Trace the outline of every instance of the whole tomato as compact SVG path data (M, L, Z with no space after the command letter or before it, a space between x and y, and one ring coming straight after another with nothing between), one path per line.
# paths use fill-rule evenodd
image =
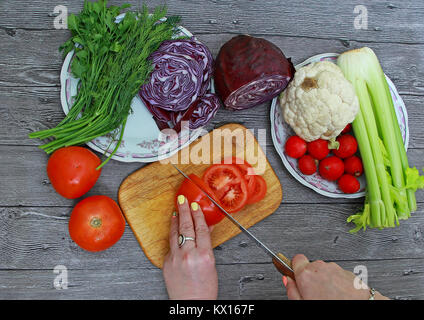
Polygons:
M345 171L347 173L357 177L361 176L363 173L363 166L362 162L360 158L356 156L354 156L344 159Z
M358 148L358 145L356 139L352 135L348 134L345 134L340 136L336 139L339 143L339 148L333 150L334 155L342 159L353 156L356 152Z
M328 145L328 140L318 139L307 144L307 148L309 155L313 157L314 159L321 160L325 158L329 153L330 151Z
M292 136L287 139L287 140L285 144L285 151L287 155L291 157L296 159L301 157L306 153L307 149L307 143L301 138L297 136Z
M344 174L338 181L338 185L341 190L345 193L349 194L356 193L360 188L360 184L358 180L352 175L348 174Z
M99 157L91 151L85 148L77 146L71 146L56 150L48 160L47 169L47 174L52 185L56 192L66 198L71 199L79 198L90 190L95 184L101 173L101 169L97 170L96 169L101 163Z
M310 175L314 174L317 170L317 166L316 162L317 162L314 158L309 155L303 155L298 161L298 165L299 169L302 173L306 175Z
M102 251L112 246L120 239L124 232L125 226L125 220L118 204L109 197L101 195L97 195L88 197L78 203L72 211L68 226L71 239L77 243L82 248L88 251Z
M344 171L344 165L343 161L339 158L335 156L331 156L322 160L319 165L319 174L325 179L330 181L334 181L338 179L343 175Z

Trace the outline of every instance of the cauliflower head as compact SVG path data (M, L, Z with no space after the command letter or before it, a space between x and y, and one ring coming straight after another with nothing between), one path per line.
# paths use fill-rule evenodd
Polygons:
M296 134L308 142L318 139L330 140L338 136L348 123L353 121L359 109L359 102L353 86L344 76L340 68L331 62L327 61L320 61L305 66L297 70L293 79L285 90L280 96L280 103L285 121L289 124Z

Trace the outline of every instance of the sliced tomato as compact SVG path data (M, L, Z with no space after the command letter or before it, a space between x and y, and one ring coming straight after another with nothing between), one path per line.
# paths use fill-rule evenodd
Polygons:
M227 157L229 158L225 158L222 162L224 164L235 164L241 171L246 181L248 190L248 199L252 196L255 191L256 185L255 173L253 167L246 161L240 158L234 157Z
M203 176L203 180L210 188L217 198L219 202L228 213L233 213L242 209L247 202L248 196L248 189L246 181L241 170L236 165L230 164L214 164L206 170Z
M179 195L184 195L187 199L189 203L193 202L197 202L202 210L205 217L206 223L210 226L215 224L221 221L225 216L222 212L205 194L202 190L203 190L216 201L219 202L213 194L212 190L209 187L203 180L194 174L190 174L189 177L192 180L185 179L180 186L177 192L176 197ZM178 207L176 203L176 207Z
M255 203L260 201L265 197L267 190L267 185L265 180L262 176L256 175L254 177L253 175L255 182L255 188L253 193L249 198L247 204L250 204Z

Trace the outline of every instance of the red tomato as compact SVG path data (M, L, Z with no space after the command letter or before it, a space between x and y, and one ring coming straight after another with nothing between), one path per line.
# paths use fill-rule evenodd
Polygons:
M358 146L356 139L351 135L347 134L340 136L336 139L339 143L340 144L338 149L334 149L333 152L336 156L343 159L352 156L356 153Z
M314 174L317 170L316 160L311 156L309 155L303 155L298 161L298 165L299 169L302 173L306 175L310 175Z
M230 213L236 212L242 209L247 202L248 196L248 191L247 184L240 169L236 165L228 164L214 164L206 170L203 176L203 180L207 184L218 199L223 208Z
M256 176L253 168L248 162L242 159L235 157L227 157L229 158L225 158L222 162L224 164L232 164L237 166L241 171L246 181L248 189L248 195L249 199L253 196L256 191L256 181L255 176Z
M101 163L99 157L91 151L85 148L76 146L60 148L52 154L48 161L47 168L47 172L49 179L57 193L68 199L74 199L80 197L89 191L95 184L101 173L101 169L97 170L96 169Z
M356 156L352 156L352 157L347 158L344 160L345 170L346 173L353 175L357 177L361 176L363 172L363 166L362 162L360 158Z
M349 124L347 124L345 128L342 130L341 134L344 134L350 132L352 128L352 126L349 122Z
M345 193L352 194L352 193L356 193L360 188L360 184L358 180L353 176L349 174L344 174L338 181L339 188Z
M287 139L287 140L285 144L285 151L287 155L293 158L299 158L305 154L307 150L307 143L301 138L297 136L292 136Z
M316 140L308 143L307 146L307 150L310 155L314 158L318 160L321 160L325 158L329 154L328 141L322 139L318 139Z
M222 220L225 216L221 211L202 191L203 190L208 193L209 196L218 201L209 187L204 181L194 174L190 174L189 177L192 181L185 179L180 186L177 192L176 196L180 195L184 195L187 199L189 203L193 202L197 202L202 210L205 217L206 222L209 226L217 223Z
M120 239L124 232L125 226L125 220L117 203L107 196L99 195L89 197L79 202L74 208L71 214L68 225L70 236L81 248L90 251L99 251L104 250L112 246Z
M322 160L319 165L319 174L325 179L330 181L334 181L338 179L343 175L344 171L344 165L343 161L339 158L334 156L330 156Z
M267 190L267 185L265 180L262 176L257 175L253 176L253 180L255 180L255 185L254 183L255 188L253 193L249 196L247 203L248 204L250 204L255 203L260 201L265 197Z

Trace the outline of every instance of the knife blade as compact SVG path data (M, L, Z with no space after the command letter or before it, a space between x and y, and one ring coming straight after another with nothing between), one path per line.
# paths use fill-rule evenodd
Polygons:
M193 183L221 210L231 222L235 225L246 235L256 243L265 253L272 258L272 261L277 270L282 274L290 277L294 280L294 272L290 260L281 253L275 253L270 249L261 241L248 230L244 227L232 216L216 201L212 197L193 181L189 178L190 177L175 165L176 164L171 163L173 166L180 174Z

